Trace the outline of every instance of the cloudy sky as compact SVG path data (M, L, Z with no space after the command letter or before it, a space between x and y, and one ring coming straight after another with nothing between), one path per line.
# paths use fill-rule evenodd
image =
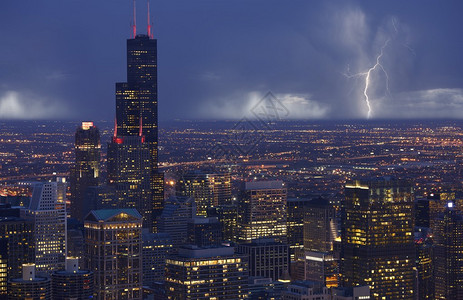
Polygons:
M239 118L247 115L265 94L271 91L289 111L288 118L307 119L425 118L463 118L463 17L463 0L435 1L420 0L404 1L386 1L228 0L152 0L151 9L155 37L158 41L159 111L160 119ZM114 91L116 82L125 80L125 40L130 36L131 0L22 0L1 0L0 8L0 119L113 119L115 106ZM138 0L138 32L146 33L146 0Z

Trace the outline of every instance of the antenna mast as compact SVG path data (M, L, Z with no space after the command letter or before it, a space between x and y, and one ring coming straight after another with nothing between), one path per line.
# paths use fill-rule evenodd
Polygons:
M149 38L153 38L153 35L151 31L152 23L151 25L150 14L150 0L147 0L147 30L148 36Z
M133 38L137 37L136 36L136 0L133 0L133 25L132 23Z

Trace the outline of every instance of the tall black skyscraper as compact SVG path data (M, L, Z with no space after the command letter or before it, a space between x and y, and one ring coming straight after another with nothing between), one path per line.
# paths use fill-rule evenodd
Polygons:
M70 176L71 198L71 216L81 221L90 210L90 204L85 202L87 188L91 186L98 186L100 173L100 154L101 150L100 135L98 128L94 126L93 122L82 122L82 125L77 128L75 135L75 153L76 159L75 164L71 169Z
M157 40L151 36L151 26L148 25L148 34L136 34L136 27L134 23L133 30L133 37L127 40L127 82L116 83L116 127L112 144L125 144L124 139L139 137L141 143L146 145L149 151L149 184L148 191L140 191L141 194L149 194L149 203L138 207L127 203L127 207L132 207L138 209L144 217L144 227L157 231L154 222L161 211L163 206L163 174L158 172L158 112L157 107L158 101L157 78ZM109 147L116 150L134 152L126 147ZM109 174L109 178L118 178L123 181L128 181L117 174ZM122 195L118 191L118 179L113 183L116 188L116 195ZM121 157L127 156L122 153L109 154ZM117 202L124 203L124 198L118 197ZM137 149L142 146L136 145ZM129 174L134 172L126 172Z

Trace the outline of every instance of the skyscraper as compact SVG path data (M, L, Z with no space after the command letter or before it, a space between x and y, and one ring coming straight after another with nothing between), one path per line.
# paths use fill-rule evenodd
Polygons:
M77 258L71 258L69 256L66 260L66 265L65 269L53 272L51 276L52 282L52 293L53 299L79 299L83 300L88 299L93 299L94 287L94 280L93 273L89 271L79 269L79 263Z
M7 294L7 283L8 279L16 278L21 276L22 265L26 263L30 263L34 262L33 223L19 217L19 209L13 209L8 205L0 205L0 232L0 300Z
M63 196L57 191L64 191L60 186L66 184L62 182L48 182L44 183L38 183L34 185L32 197L29 208L24 211L24 217L34 222L35 263L38 272L46 272L50 274L53 271L64 268L66 252L66 206Z
M92 211L86 216L84 224L85 228L86 262L87 269L94 273L96 299L142 299L142 216L134 209L109 209L107 210L98 210Z
M144 146L139 144L145 144L149 155L148 159L149 165L149 185L146 190L144 186L138 186L137 189L143 189L140 193L150 196L148 202L141 207L128 203L124 206L137 208L142 214L145 220L144 226L152 231L156 231L155 219L162 212L163 204L163 174L158 172L158 112L157 67L157 40L152 38L149 17L149 6L148 9L148 34L136 34L136 24L133 25L133 37L127 40L127 82L116 83L116 127L112 144L121 144L129 138L139 138L140 142L127 144L128 148L133 147L137 149ZM114 175L116 187L120 180L127 182L127 178ZM129 151L123 148L113 147L115 151L109 154L118 156L117 150ZM122 197L117 200L123 202L131 202Z
M22 277L10 279L8 283L8 299L37 299L50 300L52 299L51 286L51 281L49 277L41 276L36 276L36 270L34 264L23 264L22 269Z
M249 242L255 239L266 238L273 238L278 241L286 242L287 236L287 211L286 204L287 190L282 181L257 181L255 182L246 182L241 196L238 205L238 241L242 243Z
M391 177L382 177L370 179L348 181L345 187L345 199L342 203L342 210L341 215L342 229L341 272L344 286L349 287L368 284L371 288L371 295L373 299L414 299L415 270L414 219L414 191L410 182L395 179Z
M234 247L206 247L186 246L179 249L179 255L172 256L166 260L166 289L167 299L177 300L198 299L242 299L247 298L248 294L247 280L248 281L247 257L239 254L234 254Z
M448 202L444 212L440 213L435 221L434 244L434 257L433 261L434 265L435 299L439 299L454 300L463 298L463 216L462 212L455 208L453 202Z
M93 122L82 122L81 126L78 127L75 134L75 164L71 169L70 175L71 197L71 216L82 222L84 217L90 210L86 208L91 206L85 201L86 197L85 197L87 188L91 186L98 186L100 173L100 156L101 148L99 131Z
M184 174L178 183L179 193L182 196L194 197L197 209L197 215L207 216L208 207L216 207L220 205L231 205L231 178L229 173L219 173L203 171L191 171Z

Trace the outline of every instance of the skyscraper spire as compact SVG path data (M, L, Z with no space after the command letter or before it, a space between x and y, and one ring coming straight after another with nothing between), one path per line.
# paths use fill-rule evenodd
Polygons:
M151 26L150 11L150 0L147 0L147 33L149 38L153 38L153 35L151 31L152 24Z
M133 38L137 37L136 36L136 0L133 0L133 25L132 23Z

